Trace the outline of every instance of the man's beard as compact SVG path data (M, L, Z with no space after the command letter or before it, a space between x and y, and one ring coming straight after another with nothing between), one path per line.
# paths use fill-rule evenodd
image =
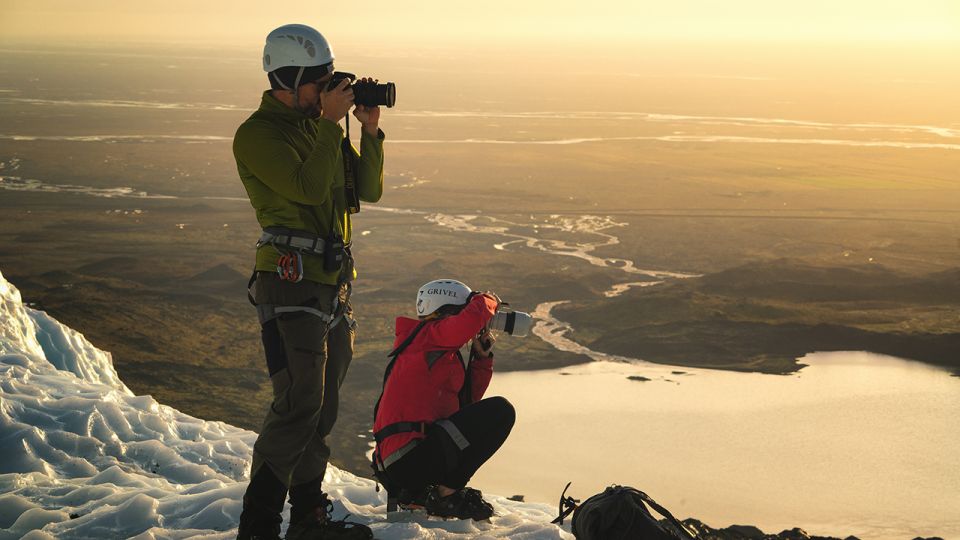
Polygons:
M301 106L296 109L306 116L313 119L319 118L321 111L321 106L319 100L315 101L305 106Z
M321 112L321 108L319 103L314 103L303 109L301 112L308 117L314 119L319 118Z

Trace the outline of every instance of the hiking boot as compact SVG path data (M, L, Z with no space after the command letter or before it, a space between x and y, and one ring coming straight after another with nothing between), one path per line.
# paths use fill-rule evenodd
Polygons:
M282 520L281 516L287 491L286 487L272 472L268 466L263 465L254 473L243 497L243 504L239 522L237 540L279 540Z
M279 535L281 527L279 519L259 520L248 517L250 514L245 512L241 517L238 531L237 540L281 540Z
M462 519L485 520L490 518L494 512L492 506L483 499L480 491L472 488L463 488L445 497L440 496L438 489L434 487L427 496L425 507L428 514L440 517Z
M263 533L246 531L241 528L238 532L237 540L282 540L279 534L279 528L277 528L276 533L269 531L263 531Z
M398 506L404 510L420 510L425 508L428 495L431 487L427 486L419 489L414 489L402 488L399 493L398 498Z
M331 518L332 504L328 499L326 505L316 508L315 512L307 515L295 522L291 523L284 540L370 540L374 538L371 529L362 524L343 520L335 520Z

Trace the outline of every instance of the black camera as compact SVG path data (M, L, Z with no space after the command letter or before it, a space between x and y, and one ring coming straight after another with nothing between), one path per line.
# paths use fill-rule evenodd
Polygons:
M373 82L359 82L354 74L345 72L334 72L332 78L326 86L326 91L329 91L338 86L345 79L351 81L348 87L352 88L354 95L354 103L357 105L369 106L370 107L383 105L389 108L394 106L396 97L396 93L395 84L391 82L380 84Z

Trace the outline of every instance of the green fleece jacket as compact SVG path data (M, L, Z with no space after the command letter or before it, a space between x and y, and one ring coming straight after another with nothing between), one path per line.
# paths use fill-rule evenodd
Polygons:
M260 106L238 129L232 145L239 173L261 227L277 226L309 232L325 238L330 232L341 233L345 241L351 241L351 224L344 188L344 174L341 141L344 135L340 125L324 119L312 119L280 102L266 91ZM383 131L374 136L363 130L359 152L350 146L360 157L357 168L357 188L360 200L373 203L381 199L383 183ZM321 283L336 284L341 272L324 272L322 256L303 255L304 279ZM257 250L255 270L275 271L279 255L274 247L265 244Z

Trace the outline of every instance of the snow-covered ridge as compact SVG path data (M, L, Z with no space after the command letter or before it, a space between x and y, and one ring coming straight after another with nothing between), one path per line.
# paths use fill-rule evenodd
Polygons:
M19 291L0 274L0 539L101 538L175 539L193 537L224 539L235 537L255 434L220 422L200 420L160 404L149 396L135 396L118 378L109 354L96 348L80 334L45 314L24 305ZM376 493L373 482L330 467L324 485L335 501L335 515L353 514L352 519L371 525L378 539L421 538L502 537L528 539L567 538L571 535L549 524L553 509L546 505L523 504L492 497L498 515L489 523L429 520L414 516L385 517L385 493Z

